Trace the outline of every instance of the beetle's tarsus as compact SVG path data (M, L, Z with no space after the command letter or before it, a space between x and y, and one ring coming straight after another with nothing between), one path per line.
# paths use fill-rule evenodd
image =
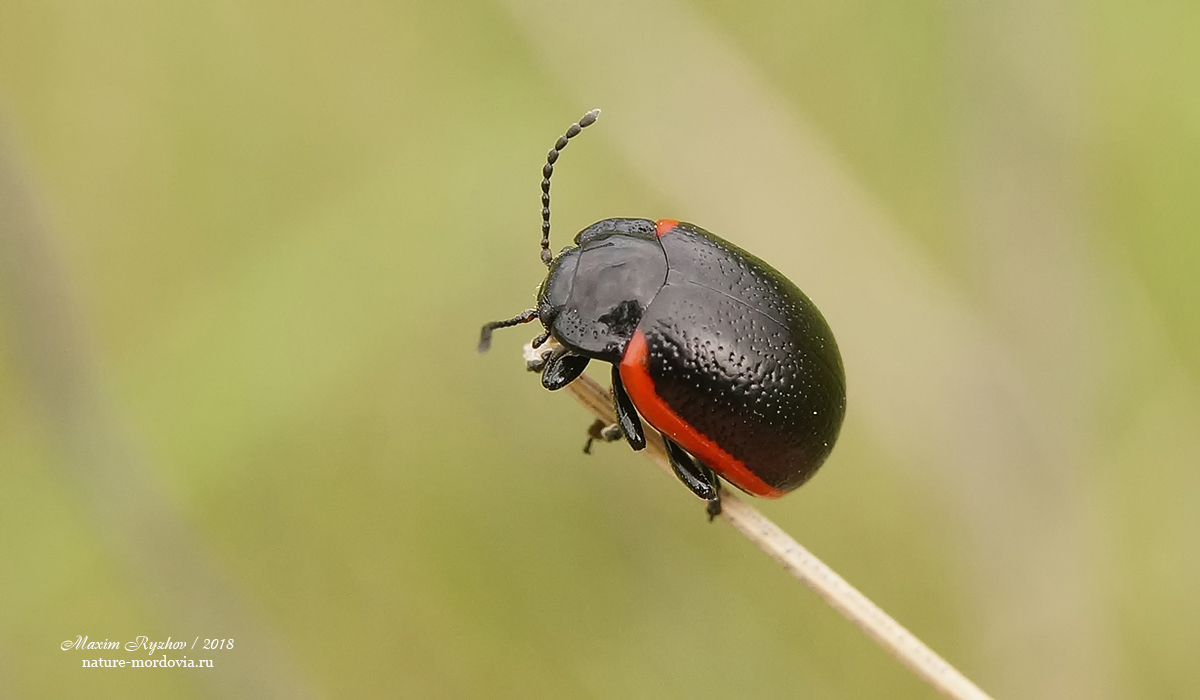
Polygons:
M719 493L707 502L705 510L708 516L708 521L711 522L722 513L722 508L721 499Z
M594 442L598 440L604 442L612 442L618 440L623 436L619 424L609 424L597 418L591 425L587 431L588 437L583 449L584 454L591 454L591 448Z
M713 495L708 501L706 505L706 512L708 516L708 521L711 522L722 513L721 484L720 480L712 469L701 463L697 463L706 470L710 481L713 487Z

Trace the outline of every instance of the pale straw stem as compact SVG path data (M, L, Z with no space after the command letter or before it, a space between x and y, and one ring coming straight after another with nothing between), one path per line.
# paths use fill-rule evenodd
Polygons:
M790 536L752 506L726 489L722 490L722 518L772 558L912 671L946 697L958 700L992 700L987 694ZM616 420L610 391L585 374L565 388L597 418L610 425ZM647 446L644 452L661 468L672 473L662 440L653 438L653 430L647 425ZM534 351L528 344L525 349L526 360L533 360L545 350Z

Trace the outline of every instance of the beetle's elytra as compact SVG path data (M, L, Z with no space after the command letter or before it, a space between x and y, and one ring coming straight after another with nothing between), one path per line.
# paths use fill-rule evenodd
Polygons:
M542 259L550 269L538 292L536 307L507 320L484 325L479 348L486 351L493 329L539 320L545 329L533 342L537 348L553 337L559 345L541 365L543 386L554 391L578 377L592 359L612 363L613 394L620 431L593 431L591 436L612 439L623 436L636 451L646 446L642 419L662 433L676 475L697 495L707 501L710 517L720 512L719 476L752 495L776 498L800 486L814 474L831 452L845 414L845 380L841 359L832 332L816 307L792 282L760 259L695 225L671 220L608 218L584 229L556 257L550 253L550 178L561 149L599 116L593 109L558 139L543 169Z

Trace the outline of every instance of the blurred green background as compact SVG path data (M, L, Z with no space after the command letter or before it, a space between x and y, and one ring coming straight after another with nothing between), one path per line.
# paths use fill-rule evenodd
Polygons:
M811 485L762 509L997 698L1179 698L1200 696L1200 274L1200 11L1190 3L766 2L715 0L277 3L255 0L191 2L0 2L0 697L812 698L932 698L925 686L723 524L705 524L700 502L621 444L579 453L589 419L567 396L546 394L518 359L531 327L500 333L490 355L474 353L479 324L526 309L544 270L537 258L539 168L554 138L589 107L605 114L561 159L555 186L555 246L601 217L690 219L771 261L817 301L841 342L850 387L849 413L838 450ZM216 660L213 670L80 669L85 653L59 649L78 634L101 640L235 638L235 649L186 655Z

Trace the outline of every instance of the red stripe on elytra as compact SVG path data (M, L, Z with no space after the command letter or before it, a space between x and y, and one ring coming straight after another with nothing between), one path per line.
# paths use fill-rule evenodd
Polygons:
M655 221L656 231L656 235L660 237L666 234L677 226L679 222L677 220L664 219Z
M648 348L644 334L639 328L629 342L619 366L621 379L628 394L638 411L650 424L733 484L754 495L772 498L782 496L785 492L769 485L751 471L746 466L681 418L657 393L647 368ZM659 221L660 232L663 222Z

